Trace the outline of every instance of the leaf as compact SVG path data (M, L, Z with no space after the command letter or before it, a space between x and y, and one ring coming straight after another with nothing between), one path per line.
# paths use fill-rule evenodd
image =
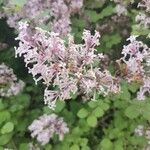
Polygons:
M134 93L138 90L139 86L139 84L135 82L133 82L129 84L129 90L133 93Z
M85 14L86 14L88 18L89 16L90 21L94 23L98 21L99 20L99 16L96 11L92 10L85 10Z
M102 109L106 111L107 110L109 109L109 104L105 103L107 102L100 101L99 104L99 105Z
M143 108L143 113L142 114L145 119L150 120L150 104L148 103L147 102Z
M84 28L86 25L86 24L85 20L81 19L74 18L72 21L73 26L75 26L80 28Z
M119 141L116 141L114 145L115 145L115 150L124 150L123 143L121 140L117 140Z
M19 146L19 150L29 150L29 144L27 143L21 143Z
M109 6L103 9L102 12L98 13L96 11L92 10L85 10L85 16L86 14L88 18L89 16L90 21L94 23L98 21L99 19L103 19L105 17L112 15L114 13L114 9L113 6L109 5Z
M99 107L97 107L93 112L93 113L96 117L100 117L103 116L104 112L103 109L102 109Z
M9 112L7 111L1 111L0 114L0 124L7 120L9 120L11 116Z
M83 150L89 150L91 149L87 146L84 146L80 149Z
M4 102L3 104L2 99L0 99L0 110L3 110L5 107Z
M111 141L107 138L104 138L101 142L101 146L103 150L112 150L113 145Z
M118 34L114 34L112 35L110 37L110 35L107 37L106 48L111 48L112 46L117 44L121 42L121 36ZM109 41L109 42L108 43L108 41Z
M77 114L78 117L80 118L84 118L88 115L88 111L84 108L82 108L82 110L81 108Z
M126 116L131 119L137 118L140 114L140 112L137 106L136 105L132 105L128 107L125 111Z
M14 124L12 122L8 122L2 127L1 132L3 134L5 134L13 131L14 127Z
M127 89L123 89L122 87L123 90L120 94L121 99L124 100L130 100L131 99L131 95Z
M0 146L0 150L4 150L3 147Z
M69 150L80 150L79 146L76 144L75 144L69 148L71 149Z
M0 145L2 146L8 143L12 137L12 134L3 134L5 135L1 135L0 138Z
M141 29L141 26L140 26L136 24L137 25L133 25L132 28L132 33L130 34L135 35L148 35L146 34L150 32L150 29L142 27Z
M88 102L89 107L91 108L95 108L97 106L97 102L95 101L92 101Z
M88 139L86 138L82 138L82 140L80 140L80 145L82 146L86 146L88 142Z
M65 106L65 102L63 101L58 100L56 103L56 107L54 111L57 113L61 112Z
M103 19L105 17L112 15L114 12L114 7L111 5L108 6L102 10L102 11L99 16L99 19Z
M97 124L97 118L93 115L92 115L87 118L87 122L90 127L95 127Z

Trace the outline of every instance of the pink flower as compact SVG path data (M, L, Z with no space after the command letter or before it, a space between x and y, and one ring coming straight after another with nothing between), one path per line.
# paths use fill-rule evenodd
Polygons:
M52 115L43 114L45 115L40 116L38 120L34 120L30 126L27 128L32 132L31 134L32 138L35 138L36 137L38 142L39 142L43 145L47 144L53 136L55 134L57 134L59 136L59 140L63 140L65 134L69 132L69 128L68 128L66 123L63 120L63 118L59 117L55 114L50 114Z
M90 98L93 97L93 90L105 95L111 92L115 92L119 91L119 87L117 86L117 82L114 82L115 80L108 71L100 71L100 63L103 58L103 54L96 54L95 51L96 51L95 47L99 45L99 40L100 36L98 32L95 31L95 35L91 35L90 31L84 30L82 38L84 42L83 44L75 44L73 36L69 35L67 37L68 42L64 41L58 34L51 32L44 31L38 28L37 28L32 33L28 25L24 25L20 24L21 25L20 29L20 33L17 39L20 40L19 46L16 50L16 55L23 55L26 66L28 66L29 71L33 76L36 82L41 80L46 86L44 97L45 104L47 104L50 108L54 109L57 98L61 100L71 99L71 94L76 94L78 95L82 93L86 95ZM50 89L50 86L53 86L54 90Z
M0 65L0 88L1 86L0 91L0 96L5 97L9 97L15 95L16 95L21 91L23 90L24 86L25 85L23 81L17 79L16 75L13 73L13 69L10 68L3 63L3 64Z
M123 48L122 52L123 56L121 59L126 65L127 66L127 70L126 79L129 81L127 82L136 81L140 81L141 85L139 92L137 94L137 99L142 100L146 99L145 98L145 94L150 94L150 85L149 72L147 68L149 65L150 52L150 48L145 44L141 41L136 40L136 37L138 36L132 36L126 40L131 42Z

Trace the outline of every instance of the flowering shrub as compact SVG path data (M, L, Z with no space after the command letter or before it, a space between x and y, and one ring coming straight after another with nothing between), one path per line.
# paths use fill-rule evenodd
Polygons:
M71 31L70 24L71 24L70 17L73 14L78 12L81 8L83 4L83 0L36 0L30 0L24 1L24 0L20 2L15 0L11 1L7 0L4 2L4 6L5 6L1 15L1 17L5 17L7 18L7 22L11 28L12 27L18 29L18 21L26 19L30 21L31 21L32 25L35 26L40 25L38 24L46 25L50 27L51 25L51 30L61 35L65 35Z
M82 39L84 40L84 44L75 44L72 36L68 34L68 43L65 43L57 34L53 33L47 32L38 28L36 30L34 35L26 23L20 23L20 28L19 26L20 33L17 39L21 41L19 45L18 49L16 49L16 54L23 55L27 66L31 64L32 67L28 67L34 78L38 78L34 80L36 81L43 80L43 82L48 87L45 89L44 100L46 105L47 103L51 109L55 106L56 99L59 98L60 100L71 99L71 93L74 94L76 93L85 94L87 98L86 99L90 98L93 95L93 100L95 100L95 93L103 93L106 95L110 92L117 93L119 89L115 80L110 74L107 70L101 71L99 67L94 65L100 62L104 55L100 54L96 55L95 52L96 51L95 46L99 45L98 39L100 36L97 31L93 36L89 31L85 30L83 33ZM51 84L57 89L55 90L50 90L48 89ZM94 92L94 96L92 93Z
M0 3L0 71L0 149L27 150L131 150L148 150L150 146L150 46L150 4L149 0L100 0L29 0L1 0Z
M33 132L32 133L31 136L33 137L37 136L37 140L43 145L47 144L55 132L59 135L59 139L62 140L63 140L64 136L64 134L68 132L70 130L67 127L66 123L64 121L63 123L63 118L57 118L57 115L53 114L49 115L49 116L45 114L42 116L41 116L39 120L34 120L32 124L29 126L29 130Z

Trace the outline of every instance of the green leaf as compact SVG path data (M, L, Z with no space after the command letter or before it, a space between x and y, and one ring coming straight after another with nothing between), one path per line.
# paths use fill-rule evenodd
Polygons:
M69 150L80 150L79 146L76 144L75 144L69 148L71 149Z
M114 12L114 7L111 5L108 6L102 10L102 11L99 16L99 19L103 19L105 17L112 15Z
M9 120L11 116L9 112L7 111L1 111L0 114L0 124L7 120Z
M139 84L135 82L133 82L129 84L129 90L133 93L134 93L138 90L139 86Z
M114 7L110 5L108 6L101 11L103 12L98 13L94 10L85 10L85 14L86 14L88 18L89 16L90 21L94 23L98 21L100 19L104 19L102 18L107 17L113 14L114 12Z
M104 113L103 109L102 109L99 107L97 107L93 112L93 113L96 117L100 117L104 115Z
M87 25L86 24L85 20L81 19L73 18L72 22L73 26L80 27L78 28L83 28Z
M131 95L127 89L125 89L121 88L123 89L121 93L120 94L121 99L124 100L130 100L131 99Z
M147 102L143 108L143 113L142 114L145 119L150 120L150 104L148 103Z
M62 111L65 106L65 102L63 101L58 100L56 103L56 107L54 111L58 113Z
M140 26L136 24L137 25L133 25L132 28L132 33L130 34L135 35L148 35L146 34L150 32L150 29L142 27L141 29L141 26Z
M99 16L96 11L92 10L85 10L85 14L86 14L88 18L89 16L90 21L94 23L98 21L99 20Z
M0 146L0 150L4 150L3 147Z
M47 106L44 106L43 108L43 112L47 114L50 114L54 111Z
M88 102L89 107L91 108L95 108L97 106L97 102L95 101L92 101Z
M109 104L105 103L107 102L100 101L99 104L99 105L102 109L106 111L107 110L109 109Z
M95 127L97 124L97 118L93 115L92 115L87 118L87 122L90 127Z
M87 146L84 146L80 149L83 150L89 150L91 149Z
M108 35L106 44L106 48L110 48L114 45L115 45L121 42L121 36L118 34L112 34L114 35L109 36L111 35ZM108 43L108 41L109 41L109 42Z
M5 106L2 101L2 99L0 99L0 110L2 110L6 107Z
M77 116L80 118L84 118L87 117L88 113L88 112L85 108L81 108L83 109L80 109L78 113L77 112Z
M1 132L3 134L5 134L13 131L14 127L14 124L12 122L8 122L2 127Z
M0 138L0 145L2 146L8 143L12 137L12 134L3 134L5 135L1 135Z
M126 116L130 118L131 119L137 118L140 114L139 108L135 105L132 105L128 107L125 111Z
M107 138L103 139L101 142L101 146L103 150L112 150L113 145L111 141Z
M121 140L117 140L119 141L115 142L114 147L115 145L114 149L117 150L124 150L123 143Z
M29 144L27 143L21 143L19 146L19 150L29 150Z

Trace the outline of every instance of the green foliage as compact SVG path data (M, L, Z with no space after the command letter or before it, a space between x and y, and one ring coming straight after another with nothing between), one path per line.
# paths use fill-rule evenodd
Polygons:
M1 133L4 134L12 132L14 128L14 124L11 122L7 122L1 129Z
M90 21L94 23L95 23L99 20L105 18L103 17L107 17L113 14L114 10L114 9L111 5L107 7L102 10L102 12L98 13L96 11L92 10L85 10L85 14L88 18L89 16Z

